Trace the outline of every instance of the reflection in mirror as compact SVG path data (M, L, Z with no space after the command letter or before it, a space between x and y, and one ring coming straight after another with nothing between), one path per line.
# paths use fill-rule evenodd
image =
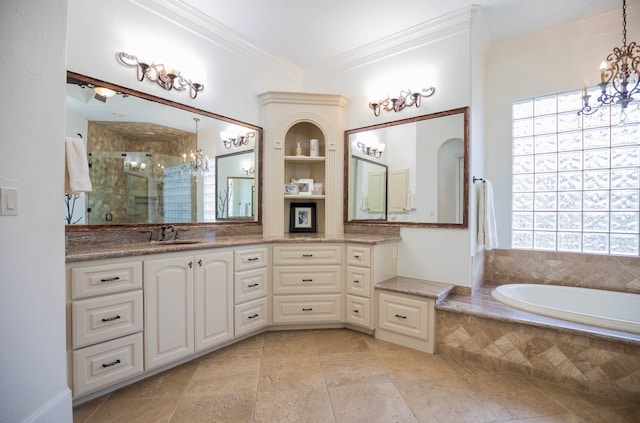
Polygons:
M345 132L345 153L349 160L345 184L348 188L345 211L345 223L362 223L438 227L467 227L468 203L468 108L462 108L351 130ZM368 163L376 163L379 169L384 169L384 192L369 191L370 178L376 179L376 168ZM370 209L372 199L383 198L385 203L384 212L376 215ZM363 213L364 206L370 213Z
M216 157L216 219L220 220L227 219L251 219L254 217L255 191L255 180L253 176L255 171L255 155L253 150L249 151L231 154Z
M353 220L386 220L386 202L387 180L387 166L379 163L353 156L352 155L350 164L352 180L351 179L348 186L353 187L354 196L351 199L349 206Z
M66 132L68 136L79 134L86 142L90 168L89 173L93 188L91 192L71 197L72 205L67 207L66 222L93 225L133 225L163 223L191 223L214 222L218 219L252 221L260 221L260 177L261 128L201 110L73 73L68 71ZM244 198L245 188L239 190L234 182L235 201L242 194L243 207L234 207L221 214L216 211L218 186L228 190L227 177L249 178L250 194ZM221 181L216 180L215 157L231 151L244 157L242 165L237 172L224 175ZM242 147L226 146L222 134L249 139ZM118 93L110 97L97 96L94 87L107 87Z

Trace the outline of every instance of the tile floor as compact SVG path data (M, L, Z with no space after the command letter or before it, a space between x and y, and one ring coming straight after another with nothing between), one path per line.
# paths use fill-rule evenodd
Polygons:
M640 405L613 403L609 400L507 372L490 371L471 363L440 355L430 355L377 340L370 336L346 329L328 330L269 332L258 335L74 408L74 422L222 422L226 423L247 422L301 423L349 422L385 423L390 422L500 422L555 423L566 422L613 423L640 422Z

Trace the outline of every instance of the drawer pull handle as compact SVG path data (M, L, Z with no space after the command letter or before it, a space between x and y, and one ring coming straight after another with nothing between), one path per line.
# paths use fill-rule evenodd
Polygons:
M111 282L120 280L120 278L119 276L115 276L115 277L108 278L104 278L99 281L103 282Z
M251 316L248 316L248 319L253 319L260 316L258 315L260 314L255 314Z
M115 365L121 363L121 361L122 360L118 359L115 361L110 363L104 364L102 364L103 369L104 368L107 368Z
M360 259L360 255L354 255L354 259Z
M117 320L121 318L121 316L120 315L116 315L116 316L108 318L104 318L100 319L104 322L107 322Z
M358 284L361 282L358 280L354 280L353 282L354 284Z
M259 260L259 257L251 257L253 258L248 258L247 261L255 261Z
M302 257L313 257L313 254L303 254Z
M313 282L313 279L302 279L302 282Z
M397 318L406 319L407 317L408 316L398 315L400 314L395 314L396 319Z
M302 311L311 311L314 309L312 308L302 308Z
M359 313L359 310L355 309L352 311L355 313Z
M249 284L248 287L251 288L259 286L259 283L255 283L253 284Z

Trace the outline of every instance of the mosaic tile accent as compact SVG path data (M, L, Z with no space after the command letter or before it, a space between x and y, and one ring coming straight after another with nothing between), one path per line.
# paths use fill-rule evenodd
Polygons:
M497 369L511 371L613 399L640 402L640 346L614 342L543 328L496 320L441 310L436 310L437 354L449 354L482 363Z
M492 250L486 252L485 260L484 281L497 284L516 283L533 283L566 285L635 293L640 293L640 257L627 257L607 256L554 252L545 252L521 250Z

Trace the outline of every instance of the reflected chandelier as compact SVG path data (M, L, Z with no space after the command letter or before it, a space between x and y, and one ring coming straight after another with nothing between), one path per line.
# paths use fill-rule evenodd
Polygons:
M623 0L622 19L623 23L622 38L622 47L615 47L600 67L600 77L601 81L598 85L601 91L597 99L597 104L592 107L589 103L591 96L588 92L588 84L585 84L582 97L583 107L577 115L590 115L594 113L603 105L621 104L621 123L626 119L625 109L630 102L634 101L633 95L640 93L640 45L633 41L627 46L626 33L626 0Z
M169 91L173 89L177 91L184 91L189 90L189 94L192 99L195 99L198 93L204 89L204 85L193 81L181 75L179 71L175 70L166 70L163 64L146 63L140 62L136 56L121 52L117 54L118 61L126 66L137 67L137 80L142 81L146 78L151 81L156 83L164 89Z
M207 156L203 154L202 149L197 149L194 151L192 150L189 155L190 160L187 162L187 153L183 154L183 160L182 171L190 173L194 177L199 174L203 175L209 171L209 160ZM198 122L201 120L198 118L193 118L195 122L196 126L196 147L198 144Z
M400 92L398 98L392 98L388 97L384 99L380 100L377 103L369 102L369 108L373 109L374 115L379 116L382 110L399 112L408 107L414 106L419 109L421 102L421 98L431 97L435 92L435 87L429 87L431 88L423 89L421 92L413 93L409 90Z

